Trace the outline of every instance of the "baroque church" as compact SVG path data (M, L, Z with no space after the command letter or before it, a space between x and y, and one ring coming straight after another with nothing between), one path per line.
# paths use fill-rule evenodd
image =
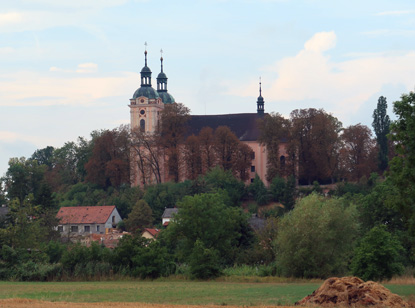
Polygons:
M264 104L260 82L259 87L259 96L256 103L256 113L250 113L227 114L211 115L191 115L187 124L188 128L188 136L193 134L198 135L202 128L209 127L214 130L221 126L227 126L238 138L242 142L248 145L253 151L250 173L250 177L247 182L252 182L257 173L262 181L266 184L266 168L267 156L266 147L258 142L259 132L257 120L265 115ZM157 90L152 87L151 71L147 64L147 51L145 51L145 64L140 73L141 77L141 85L134 93L129 105L130 111L130 124L131 130L138 129L149 134L155 133L161 113L165 104L171 104L176 102L173 96L167 91L167 76L163 70L163 57L161 57L161 70L157 77ZM143 185L138 172L133 172L132 186ZM168 172L162 172L162 183L169 180ZM286 156L285 146L281 145L280 152L281 157ZM180 180L186 179L184 174Z

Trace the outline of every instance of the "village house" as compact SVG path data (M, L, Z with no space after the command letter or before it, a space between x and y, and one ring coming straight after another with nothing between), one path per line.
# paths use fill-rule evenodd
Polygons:
M122 219L115 206L95 206L85 207L81 206L75 207L61 207L56 216L59 220L58 230L62 236L73 236L95 234L104 234L109 228L116 228L117 225Z
M172 218L173 218L175 214L177 214L179 209L177 208L165 208L165 209L162 216L162 224L163 226L167 226Z
M156 240L157 237L160 231L161 230L157 229L145 228L142 234L142 237L153 240Z

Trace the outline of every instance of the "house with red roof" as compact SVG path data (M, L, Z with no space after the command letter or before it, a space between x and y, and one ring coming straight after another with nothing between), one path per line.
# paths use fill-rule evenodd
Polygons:
M145 228L142 234L142 237L153 240L156 240L157 237L160 231L161 230L157 229Z
M110 206L92 206L86 207L82 206L72 207L61 207L56 217L59 219L58 231L63 235L75 236L78 235L88 235L93 233L98 234L104 234L107 228L115 228L122 219L114 205Z

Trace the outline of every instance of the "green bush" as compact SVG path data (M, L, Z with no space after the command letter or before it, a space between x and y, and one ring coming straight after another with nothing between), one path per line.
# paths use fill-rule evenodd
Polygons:
M213 248L206 248L201 240L197 240L194 245L194 247L191 254L189 263L191 278L202 279L206 279L213 278L219 276L221 272L219 264L220 260L218 251Z
M341 200L333 198L326 198L314 193L299 201L291 212L287 213L279 222L275 249L278 268L282 270L283 275L290 277L319 278L325 278L332 275L342 275L346 273L348 263L351 259L353 250L353 244L358 232L357 212L354 206L345 207Z
M373 228L365 235L355 250L355 255L352 262L351 267L353 274L365 280L377 280L390 279L394 275L402 274L404 267L401 261L401 255L404 251L404 250L400 242L388 232L386 226L381 225Z

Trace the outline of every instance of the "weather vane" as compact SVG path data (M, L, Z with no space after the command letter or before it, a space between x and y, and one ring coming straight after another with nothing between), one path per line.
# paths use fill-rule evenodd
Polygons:
M144 43L145 47L145 51L147 51L147 42Z

